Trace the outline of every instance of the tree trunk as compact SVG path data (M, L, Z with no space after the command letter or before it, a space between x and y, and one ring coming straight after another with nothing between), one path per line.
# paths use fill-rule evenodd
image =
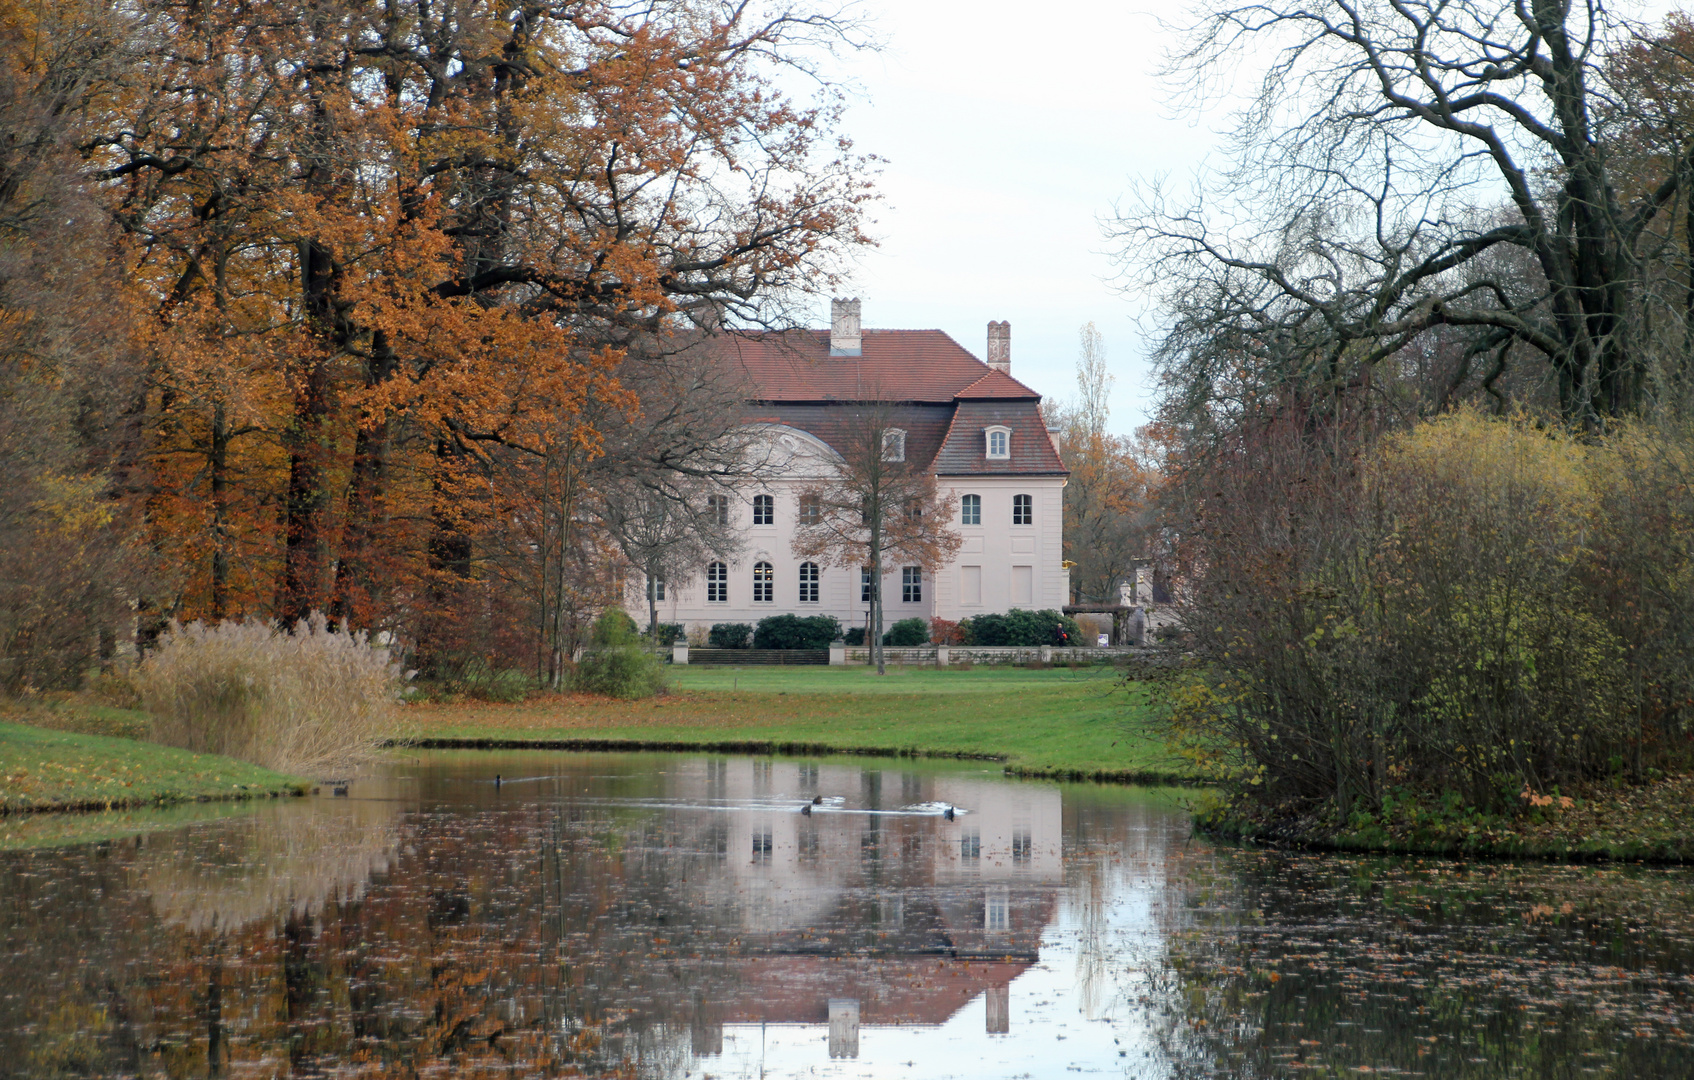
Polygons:
M213 544L211 571L209 616L214 621L222 621L228 615L228 584L230 560L228 548L230 528L228 510L228 451L230 439L224 404L220 401L214 406L207 464L210 472Z

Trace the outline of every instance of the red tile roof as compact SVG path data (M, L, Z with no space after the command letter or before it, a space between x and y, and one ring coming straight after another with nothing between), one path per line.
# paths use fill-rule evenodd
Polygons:
M941 330L869 330L862 331L862 356L830 358L828 331L737 332L726 336L726 344L744 368L753 387L754 400L770 402L812 402L870 400L947 403L960 396L1039 399L1039 395L1004 373L995 372Z
M984 399L1028 399L1039 400L1040 395L1003 372L991 369L986 374L958 392L955 397L959 399L975 400Z

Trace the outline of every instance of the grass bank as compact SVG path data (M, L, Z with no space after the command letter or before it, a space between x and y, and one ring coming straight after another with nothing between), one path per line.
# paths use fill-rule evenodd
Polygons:
M895 667L881 677L865 666L842 667L671 668L671 692L658 698L629 702L564 694L511 705L477 703L408 705L405 739L424 745L628 750L649 749L769 753L851 753L993 759L1014 775L1143 782L1182 782L1189 774L1146 729L1142 696L1109 668L1047 669L983 667L967 670Z
M1508 818L1406 798L1393 803L1381 814L1370 818L1358 817L1344 825L1317 819L1217 807L1197 814L1198 828L1213 835L1328 850L1486 858L1532 858L1571 861L1611 861L1694 862L1694 775L1673 775L1642 785L1618 786L1597 783Z
M197 754L152 743L125 738L52 729L0 721L0 813L105 809L301 793L306 782L229 758Z

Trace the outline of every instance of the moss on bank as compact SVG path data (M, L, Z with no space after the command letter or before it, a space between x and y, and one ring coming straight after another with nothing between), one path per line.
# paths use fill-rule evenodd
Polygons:
M1578 861L1612 860L1694 863L1694 775L1675 775L1637 786L1594 785L1540 806L1528 806L1515 817L1491 815L1424 800L1404 799L1393 801L1377 816L1356 815L1346 823L1218 804L1199 809L1197 827L1211 835L1321 849L1486 858L1533 858Z
M0 721L0 813L100 809L301 794L307 782L226 757L195 754L170 747L125 738L77 733Z

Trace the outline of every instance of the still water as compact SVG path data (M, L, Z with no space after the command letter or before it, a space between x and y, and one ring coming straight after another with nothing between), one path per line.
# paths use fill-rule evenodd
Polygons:
M897 762L648 755L439 753L397 761L347 794L173 818L131 814L110 824L114 839L0 851L0 1074L22 1076L1064 1077L1345 1076L1694 1077L1694 874L1678 868L1556 866L1300 855L1216 845L1191 836L1179 791L1006 781L992 769Z

